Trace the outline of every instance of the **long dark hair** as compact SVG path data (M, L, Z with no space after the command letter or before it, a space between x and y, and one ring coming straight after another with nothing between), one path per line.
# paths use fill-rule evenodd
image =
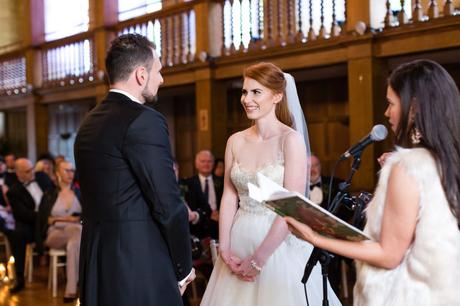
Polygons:
M417 60L398 67L389 77L388 84L400 98L401 104L401 116L396 133L396 144L403 147L411 147L416 146L423 147L429 150L437 162L441 176L442 185L452 212L457 219L460 229L460 115L460 97L458 89L453 79L444 68L435 62L427 60ZM418 129L421 135L420 143L413 145L411 141L411 134L414 128Z

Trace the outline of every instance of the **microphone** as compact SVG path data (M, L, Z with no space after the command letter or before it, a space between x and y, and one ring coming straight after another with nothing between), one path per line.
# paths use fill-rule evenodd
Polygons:
M340 160L344 160L352 156L356 156L357 154L362 152L365 148L365 147L374 142L383 140L387 137L388 133L388 132L387 128L383 125L382 124L378 124L373 127L370 133L359 141L358 143L351 147L351 148L341 155Z
M314 247L306 265L304 270L304 274L301 281L305 285L313 269L320 257L321 253L321 249Z

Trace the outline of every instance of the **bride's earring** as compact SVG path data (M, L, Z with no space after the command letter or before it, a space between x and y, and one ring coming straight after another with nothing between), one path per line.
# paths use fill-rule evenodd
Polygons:
M419 144L421 140L422 136L418 128L414 126L411 130L410 136L412 144L415 145Z

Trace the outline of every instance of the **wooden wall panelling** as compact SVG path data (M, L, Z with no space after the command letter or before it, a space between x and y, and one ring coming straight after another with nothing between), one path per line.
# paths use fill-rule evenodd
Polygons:
M386 67L386 61L377 59L370 57L364 57L360 58L352 59L348 62L349 103L350 121L349 139L351 144L355 143L368 133L377 122L381 124L385 107L383 102L386 94L385 79L388 75ZM382 152L375 146L370 145L363 153L361 166L359 172L355 175L352 188L356 190L366 189L373 190L376 182L376 175L379 169L376 159Z
M9 146L11 152L18 156L27 156L27 113L26 108L20 108L18 109L11 109L6 112L6 138L8 142Z
M243 84L241 79L235 79L235 80L227 82L226 104L227 112L227 123L226 140L233 134L239 131L246 129L252 125L252 121L248 119L244 110L241 104L241 96L242 84Z
M194 156L197 151L196 137L197 131L196 116L195 95L184 95L175 97L174 98L175 139L175 156L180 166L179 174L182 178L191 176L194 172Z
M309 131L311 150L321 159L323 175L330 175L333 165L338 158L349 146L348 135L349 131L348 106L348 98L347 77L339 77L337 78L329 78L317 81L312 81L298 82L298 89L299 95L305 114ZM335 174L339 177L345 177L347 165L342 163Z

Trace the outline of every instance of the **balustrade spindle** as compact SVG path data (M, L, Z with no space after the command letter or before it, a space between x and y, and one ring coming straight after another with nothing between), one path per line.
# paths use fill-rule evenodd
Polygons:
M263 32L264 26L264 21L263 8L260 4L262 0L256 0L257 2L257 8L258 28L258 38L257 47L258 49L262 49L264 47L263 42L264 36Z
M335 37L340 35L341 29L337 22L336 17L336 0L332 0L332 20L331 29L330 33L331 37Z
M249 41L248 50L254 50L256 47L255 38L254 40L253 33L253 19L254 21L253 12L253 4L252 0L249 0L249 35L250 39Z
M413 22L421 22L423 19L423 12L422 7L420 1L421 0L415 0L414 7L412 15L413 15L412 18Z
M304 42L305 38L304 31L303 33L302 26L302 0L298 0L298 29L296 37L296 42L300 43Z
M347 4L348 0L345 0L344 3L344 17L345 19L342 25L342 29L347 29L348 17Z
M267 30L267 40L265 44L265 47L273 47L275 44L273 37L273 6L272 8L273 3L272 2L274 1L268 1L264 3L268 4L267 5L267 23L268 21Z
M176 15L171 17L172 21L171 19L173 30L172 32L173 36L173 40L172 38L173 44L173 53L172 57L173 61L173 64L176 65L180 63L180 26L178 18L180 18L180 15Z
M439 8L437 2L437 0L430 0L430 5L428 11L428 16L430 20L433 19L438 18L439 16Z
M313 13L312 2L315 0L309 0L309 28L308 37L308 41L312 41L317 39L315 31L313 27Z
M243 35L243 12L244 14L243 5L243 0L241 0L239 1L240 9L240 21L239 25L240 33L240 43L238 48L238 52L244 52Z
M404 8L405 4L405 0L400 0L401 5L401 9L398 14L398 21L400 26L406 24L408 20L407 15Z
M319 37L323 39L325 39L327 35L325 26L324 25L324 0L321 0L320 7L320 26Z
M167 62L168 66L172 66L174 65L173 61L174 51L174 37L173 20L173 16L168 16L170 17L166 17L167 23L167 30L166 30L168 34L167 53L166 51L167 57Z
M162 18L160 21L161 29L162 29L161 34L161 43L162 49L161 60L162 66L167 66L167 37L168 33L167 28L166 18Z
M236 50L234 38L234 29L235 31L234 22L234 18L233 20L234 14L233 15L234 5L234 0L230 0L231 10L231 12L230 17L231 15L230 22L231 38L231 42L229 52L231 54L235 54L236 52Z
M283 46L286 44L284 40L283 33L284 29L283 28L284 5L283 4L284 0L277 0L278 7L277 18L277 37L276 44L282 46Z
M80 83L83 83L85 80L86 75L85 66L85 55L84 42L82 41L80 41L78 45L79 51L81 76L79 80Z
M384 26L385 28L393 26L392 25L392 17L391 4L389 0L387 0L386 3L386 13L384 21Z
M295 34L295 0L288 0L287 5L287 42L290 44L294 43L296 39Z
M187 38L188 36L188 62L190 63L194 62L195 57L192 51L192 38L191 31L192 27L191 23L192 21L191 14L192 16L192 12L191 9L188 13L187 27L188 33Z
M226 13L226 7L228 7L228 0L224 0L223 4L222 5L222 43L221 54L224 55L228 55L228 50L225 43L226 41L226 32L225 30L227 25L225 15L226 17L225 11Z
M443 11L444 18L446 16L452 16L454 13L455 7L454 9L454 4L452 0L446 0Z
M47 51L42 51L41 54L42 74L43 72L43 82L45 83L48 81L49 77L49 73L48 62L46 59L48 55Z
M187 32L186 25L187 25L186 20L186 13L182 13L181 15L180 13L180 29L181 33L180 40L180 61L183 65L187 63L187 40L188 40L187 36Z

